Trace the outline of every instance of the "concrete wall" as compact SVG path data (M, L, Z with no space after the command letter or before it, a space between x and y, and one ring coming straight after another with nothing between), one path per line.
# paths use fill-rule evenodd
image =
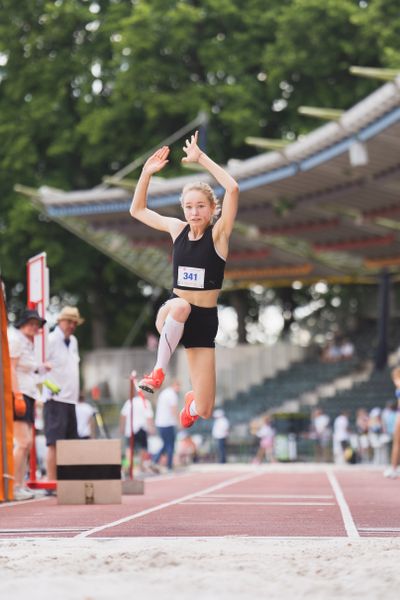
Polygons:
M283 342L278 342L272 346L252 345L240 345L234 348L217 347L216 352L217 380L217 397L225 401L233 399L238 392L246 390L249 386L260 383L266 378L273 377L278 371L287 369L291 363L305 359L306 349ZM129 348L127 349L103 349L85 353L82 362L82 371L84 387L87 391L96 385L106 385L109 391L109 396L112 402L121 403L129 396L129 376L133 369L137 371L139 378L143 373L151 371L156 359L155 353L141 348ZM168 371L168 377L178 377L182 384L182 391L189 390L191 386L188 373L185 350L179 347L172 358Z
M113 402L121 402L127 399L129 395L129 376L134 368L139 376L150 370L155 359L155 353L144 349L138 348L114 349L102 349L86 353L83 358L82 363L82 369L83 383L85 390L89 390L94 386L98 385L107 387L109 391L109 396Z

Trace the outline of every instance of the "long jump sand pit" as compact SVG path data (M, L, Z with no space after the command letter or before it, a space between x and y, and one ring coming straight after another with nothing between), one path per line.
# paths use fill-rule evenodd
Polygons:
M352 541L347 538L299 539L230 537L220 538L153 538L72 539L37 539L1 540L0 545L0 595L1 599L60 600L120 600L136 598L185 600L189 599L226 600L267 598L284 600L319 598L323 599L354 598L391 600L399 597L399 576L400 538L373 539L364 537Z
M146 481L146 493L141 496L125 496L119 505L59 506L55 497L0 506L0 600L136 600L229 600L266 599L271 600L330 599L398 600L400 587L400 480L388 480L382 476L382 469L358 467L347 468L328 465L271 465L260 467L234 465L206 465Z

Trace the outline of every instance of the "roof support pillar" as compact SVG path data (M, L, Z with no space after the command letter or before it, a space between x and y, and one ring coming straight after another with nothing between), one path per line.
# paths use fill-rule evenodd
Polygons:
M375 359L375 368L381 370L386 367L388 355L388 327L390 312L390 275L385 268L381 273L380 278L378 312L378 342Z

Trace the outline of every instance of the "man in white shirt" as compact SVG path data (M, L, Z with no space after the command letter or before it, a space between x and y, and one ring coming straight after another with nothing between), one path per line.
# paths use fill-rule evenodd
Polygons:
M213 414L214 418L214 421L212 429L212 437L216 440L217 444L218 452L218 459L220 463L226 463L226 440L228 436L230 425L228 420L226 417L223 409L216 409Z
M329 457L329 449L331 437L330 420L329 416L323 412L321 408L316 408L313 413L312 418L312 436L315 441L315 446L316 458L318 462L323 461L328 461Z
M139 391L139 393L131 399L127 399L121 410L120 417L120 431L125 437L126 455L129 465L130 461L131 436L133 432L134 449L140 448L140 452L139 457L141 470L144 470L146 465L149 460L148 447L148 433L153 433L154 427L154 414L150 401L144 397L143 392Z
M50 367L49 363L39 364L36 358L34 348L34 337L46 322L35 310L26 309L19 320L15 325L15 329L9 331L9 350L11 362L11 374L14 403L14 474L15 478L14 495L15 500L25 500L33 497L33 493L24 486L24 479L27 469L28 458L32 447L33 439L33 430L35 419L35 401L39 399L39 392L38 388L39 376L44 374Z
M333 428L333 448L334 452L335 462L339 464L344 464L346 461L345 451L350 447L349 417L349 413L347 411L343 411L335 418Z
M156 465L163 454L167 454L167 465L170 470L173 468L173 460L175 444L176 431L178 412L178 404L179 398L178 393L180 389L180 382L177 380L173 380L170 386L164 389L159 395L157 403L155 423L163 443L163 445L157 454L153 457L153 461Z
M49 480L56 480L56 440L71 439L78 439L76 412L75 408L79 398L79 365L80 359L77 339L73 334L78 326L84 322L76 307L65 306L57 318L58 324L54 331L50 333L48 343L48 359L52 367L52 382L61 389L56 393L48 391L44 408L44 428L48 450L47 455L47 475Z
M79 439L89 439L95 437L95 429L94 418L96 411L85 399L84 395L81 394L78 402L75 406L77 423L77 430Z

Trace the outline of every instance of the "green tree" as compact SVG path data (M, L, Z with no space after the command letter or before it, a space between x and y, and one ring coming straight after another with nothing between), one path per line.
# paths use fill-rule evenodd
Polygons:
M206 0L202 2L169 0L149 0L136 3L130 15L120 21L118 32L113 38L112 58L103 80L104 89L112 89L107 102L83 121L80 128L101 151L109 151L109 140L117 139L122 152L114 156L121 162L121 153L125 158L129 152L141 152L143 148L155 145L169 134L191 120L203 109L210 114L209 146L216 159L223 161L233 156L247 157L253 152L243 144L244 137L257 133L265 126L268 109L268 94L262 70L262 56L266 43L272 41L274 34L272 13L279 12L285 3L274 0L266 11L263 0L249 0L245 9L239 0ZM172 162L179 165L181 146L172 149Z
M276 15L274 43L267 46L264 53L264 64L270 86L277 93L271 109L278 111L280 116L278 129L274 133L283 135L305 133L315 126L315 121L298 115L297 108L302 105L346 109L375 89L376 82L353 77L349 72L350 65L381 67L394 65L384 47L384 40L389 26L388 19L383 19L382 11L376 11L376 2L355 2L351 0L294 0L286 6L285 10ZM375 43L378 38L382 43Z
M2 142L0 153L1 171L0 264L7 286L10 310L17 312L25 304L26 292L24 288L26 259L38 252L46 250L51 274L51 292L54 297L66 301L71 298L78 303L87 320L82 330L83 347L121 344L141 309L143 298L136 278L104 256L45 218L27 200L12 192L16 182L35 187L45 184L67 189L90 187L99 181L110 163L85 161L91 150L79 128L80 123L101 99L93 91L97 60L110 56L111 41L106 30L97 32L95 18L88 3L71 0L67 2L41 2L16 4L8 1L2 1L2 13L8 16L0 26L1 83L0 88L0 131ZM126 2L110 9L110 19L117 10L126 11ZM143 332L136 343L145 341ZM110 7L112 3L105 2L103 8Z

